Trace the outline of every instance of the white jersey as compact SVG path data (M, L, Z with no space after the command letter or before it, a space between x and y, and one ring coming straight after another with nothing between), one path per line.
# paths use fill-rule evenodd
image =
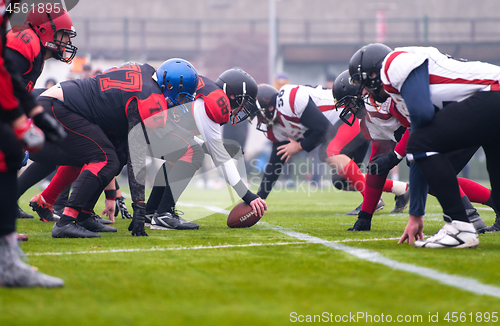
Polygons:
M383 103L374 102L370 97L365 100L365 107L367 114L360 124L363 131L363 125L366 126L366 130L368 133L371 140L390 140L397 142L395 138L394 132L402 126L398 119L391 114L390 109L393 104L392 98L389 98Z
M267 137L274 142L279 142L288 141L288 138L295 140L301 139L308 128L301 123L300 119L309 101L310 97L318 108L333 125L340 120L339 116L340 112L335 109L334 99L331 89L324 89L320 86L315 88L308 86L300 86L288 84L282 87L279 91L276 102L277 116L273 125L268 128Z
M396 49L385 57L381 70L381 78L385 91L394 99L398 112L410 122L410 116L400 92L403 84L410 73L427 60L428 64L431 101L439 110L448 103L461 101L480 91L500 90L500 67L483 62L473 61L459 61L439 52L435 47L402 47Z

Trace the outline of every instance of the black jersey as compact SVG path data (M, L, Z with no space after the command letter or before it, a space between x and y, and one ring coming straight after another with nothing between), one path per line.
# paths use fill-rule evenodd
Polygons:
M132 100L137 99L139 112L147 127L153 128L165 125L167 104L159 86L152 78L156 70L148 64L126 64L120 67L111 69L104 73L91 78L61 82L65 105L72 111L84 117L88 120L98 125L107 133L114 136L123 137L128 134L129 126L127 115L127 108Z

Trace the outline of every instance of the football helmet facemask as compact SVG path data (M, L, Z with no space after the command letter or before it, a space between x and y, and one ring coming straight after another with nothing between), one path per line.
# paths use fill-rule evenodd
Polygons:
M217 86L221 88L226 94L230 102L231 110L231 116L230 121L233 125L245 120L251 115L253 107L255 109L255 100L257 95L258 89L257 83L255 81L248 73L240 69L229 69L222 73L215 82Z
M252 111L251 116L252 120L256 115L257 119L257 124L256 129L260 131L267 132L267 127L273 125L275 120L277 116L276 104L276 100L278 95L278 91L272 86L268 84L259 84L258 87L258 92L254 109ZM264 130L263 125L267 126Z
M335 106L337 110L342 109L342 110L339 116L343 122L350 126L354 124L356 118L362 118L366 113L363 97L360 94L361 85L353 85L350 81L350 77L349 70L344 70L336 79L333 86L332 91L335 102Z
M198 74L194 67L186 60L178 58L175 58L164 61L157 69L155 79L160 87L169 108L174 108L174 118L178 119L187 113L188 109L185 104L194 100L194 96L193 95L196 91L198 83ZM176 112L178 108L180 112Z
M38 36L43 46L47 49L51 51L54 58L66 63L71 63L77 52L77 47L72 44L71 39L77 36L70 16L68 12L62 8L57 8L60 9L56 14L55 9L50 13L44 11L35 10L29 11L24 22L24 26L32 29ZM45 4L42 8L52 8L52 4Z

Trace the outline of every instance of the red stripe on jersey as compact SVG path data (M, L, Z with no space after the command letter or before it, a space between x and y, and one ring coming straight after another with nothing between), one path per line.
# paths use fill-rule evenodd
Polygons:
M390 65L397 56L403 53L408 53L405 51L395 51L391 53L390 52L388 59L387 57L386 62L384 68L384 73L388 81L390 82L390 80L388 76L388 70Z
M297 123L300 123L300 118L296 117L290 117L283 114L279 115L283 117L286 119L286 120Z
M319 110L322 112L330 111L331 110L335 109L335 106L333 105L324 105L322 106L318 106Z
M273 142L279 142L274 135L273 131L272 126L268 126L267 130L266 137Z
M484 79L478 79L468 80L460 78L456 78L454 79L441 76L433 75L429 74L429 82L431 85L436 84L462 84L485 85L491 85L491 89L494 90L498 90L500 89L498 80Z
M396 94L400 94L398 90L393 87L392 85L388 84L383 84L383 86L384 90L388 93Z
M389 120L392 116L391 114L387 114L378 112L367 111L367 112L370 117L377 118L383 120Z
M294 103L299 86L296 87L291 90L289 101L290 99L290 106L291 110L295 115L295 110Z
M383 84L384 90L389 93L398 94L400 93L390 84L391 83L388 75L388 71L391 64L395 58L399 55L403 53L408 53L405 51L396 51L391 53L387 59L385 64L384 67L384 74L387 80L389 81L389 84Z
M410 122L398 111L395 104L391 104L390 109L390 113L404 126L408 128L411 126Z

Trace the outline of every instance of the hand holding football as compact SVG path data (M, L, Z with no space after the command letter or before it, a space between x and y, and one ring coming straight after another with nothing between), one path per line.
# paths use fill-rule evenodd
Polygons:
M244 202L241 202L235 206L231 211L228 216L227 223L228 227L233 228L239 228L250 227L257 223L260 219L260 217L256 215L253 211L252 207Z

